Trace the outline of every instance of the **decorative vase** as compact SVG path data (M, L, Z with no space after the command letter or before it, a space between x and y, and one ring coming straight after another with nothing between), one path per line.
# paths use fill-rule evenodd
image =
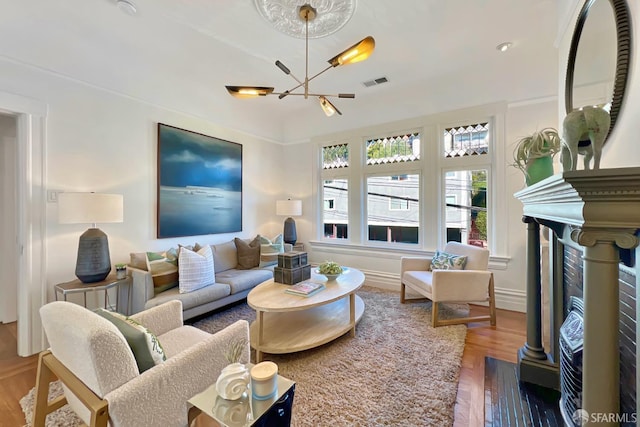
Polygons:
M216 382L216 390L219 396L225 399L232 400L237 400L247 391L250 380L250 375L248 370L243 363L232 363L223 369Z
M527 186L532 185L544 179L553 175L554 173L553 165L551 156L544 156L542 157L534 158L527 161L525 182Z

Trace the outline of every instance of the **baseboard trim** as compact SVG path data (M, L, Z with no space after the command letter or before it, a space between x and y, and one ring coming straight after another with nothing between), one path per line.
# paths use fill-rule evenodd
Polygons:
M521 312L526 312L526 292L522 291L505 288L495 287L496 307L500 309ZM399 293L400 289L400 278L399 274L395 274L369 270L360 270L366 275L366 285Z

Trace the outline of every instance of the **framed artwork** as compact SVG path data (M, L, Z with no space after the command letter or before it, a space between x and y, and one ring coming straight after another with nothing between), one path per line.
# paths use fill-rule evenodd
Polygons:
M242 145L164 124L158 122L158 157L157 212L157 238L163 238L228 233L242 231Z

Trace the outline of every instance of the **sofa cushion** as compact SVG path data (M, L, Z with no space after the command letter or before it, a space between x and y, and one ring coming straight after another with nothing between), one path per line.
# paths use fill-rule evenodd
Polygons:
M180 248L178 265L179 273L179 293L185 293L191 292L205 286L212 285L215 281L213 254L210 246L207 245L201 248L199 251L195 252L184 247Z
M137 364L140 373L141 373L166 360L166 356L158 338L145 327L134 320L121 314L115 312L111 312L102 308L98 308L95 313L113 323L124 336L131 349Z
M146 252L132 253L134 252L130 253L130 260L129 264L130 266L141 270L148 271L147 266L147 257Z
M272 239L269 239L263 236L259 235L260 243L260 261L259 266L264 267L277 264L278 260L277 258L279 253L284 253L284 243L282 234L279 234Z
M260 262L260 243L259 236L256 236L249 244L243 240L238 238L234 238L234 242L237 250L237 259L238 257L237 269L242 270L251 269L259 266Z
M180 300L183 306L183 311L220 299L230 295L230 286L226 284L216 283L204 287L188 293L180 293L178 288L173 288L166 291L147 301L144 307L146 309L156 306L169 301Z
M224 243L212 245L214 260L216 271L222 272L231 269L236 268L238 264L238 252L234 241L229 241Z
M433 270L463 270L465 266L467 260L467 256L450 254L446 252L436 251L432 259L430 268Z
M231 287L231 294L233 294L250 289L263 282L270 279L273 279L273 272L267 269L260 269L244 270L232 269L216 274L216 282L227 284Z

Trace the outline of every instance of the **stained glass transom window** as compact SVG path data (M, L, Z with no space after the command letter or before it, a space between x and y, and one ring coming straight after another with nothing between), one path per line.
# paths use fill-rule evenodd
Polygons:
M370 165L405 162L416 161L420 159L420 133L416 132L415 133L371 139L366 141L367 159L367 164Z
M489 136L490 126L488 122L446 128L444 131L444 156L448 158L462 157L488 154L489 150Z
M349 153L348 144L340 144L336 145L326 146L322 148L323 164L323 169L331 169L344 168L349 166Z

